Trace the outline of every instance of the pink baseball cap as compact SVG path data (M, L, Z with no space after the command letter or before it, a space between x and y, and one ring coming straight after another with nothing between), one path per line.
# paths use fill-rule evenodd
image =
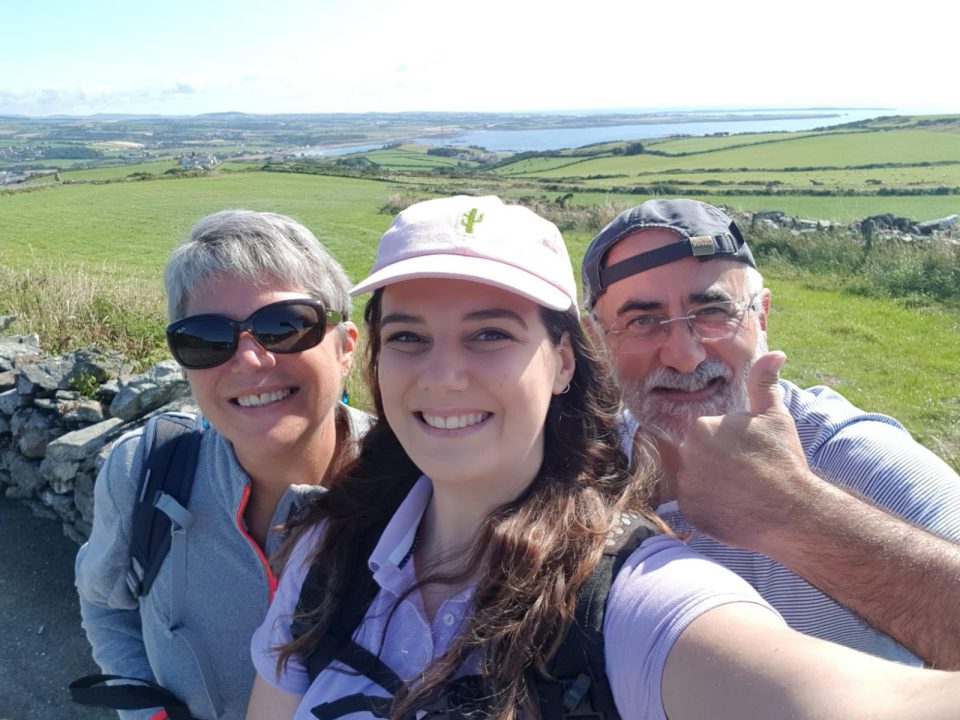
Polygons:
M426 278L445 278L466 280L494 286L517 294L551 309L566 310L576 306L577 291L573 271L563 238L555 225L522 206L504 204L499 197L456 196L418 202L399 213L380 241L375 262L368 277L349 291L354 296L404 280Z

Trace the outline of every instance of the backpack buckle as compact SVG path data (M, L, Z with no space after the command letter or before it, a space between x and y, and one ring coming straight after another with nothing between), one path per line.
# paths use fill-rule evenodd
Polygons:
M131 557L130 567L128 569L125 578L126 585L134 597L139 597L142 595L144 572L143 568L136 558Z
M592 682L588 675L581 673L574 680L566 684L562 699L563 707L563 718L574 720L604 720L604 714L594 710L589 698L589 692Z

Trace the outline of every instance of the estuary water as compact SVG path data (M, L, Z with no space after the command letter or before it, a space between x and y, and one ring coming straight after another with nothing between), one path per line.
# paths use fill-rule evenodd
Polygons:
M504 129L491 125L486 128L462 133L446 133L415 137L396 137L393 141L438 146L474 146L500 152L549 151L614 141L629 141L680 135L700 136L721 133L802 131L854 122L883 116L943 113L942 109L876 107L872 108L790 108L705 110L616 111L625 114L648 115L649 121L636 124L612 125L586 125L579 127L522 129ZM300 151L302 155L338 155L363 152L381 147L389 141L345 146L317 146ZM614 111L597 111L589 114L583 113L585 123ZM571 116L578 113L543 113L544 116L557 115Z
M899 114L895 110L884 108L868 109L839 109L800 111L788 111L780 110L767 112L753 111L709 113L711 119L697 120L695 114L691 113L689 122L653 122L640 124L550 129L513 130L486 129L452 136L418 138L415 142L432 145L478 146L491 151L509 151L513 152L557 150L613 141L627 141L681 135L703 136L718 133L734 134L747 132L800 131L842 124L888 115ZM719 113L731 117L728 121L714 119ZM795 117L782 117L789 114Z

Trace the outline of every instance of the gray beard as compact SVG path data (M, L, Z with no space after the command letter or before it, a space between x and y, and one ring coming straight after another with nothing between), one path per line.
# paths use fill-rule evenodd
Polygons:
M735 412L747 412L750 408L747 382L754 360L768 350L766 340L762 332L758 337L757 348L754 356L737 370L717 358L706 358L692 373L681 373L666 367L659 367L641 381L620 380L624 403L643 430L654 434L676 446L683 442L696 419L703 416L717 416ZM693 392L701 389L719 378L724 384L717 393L702 402L668 400L655 393L655 389L672 389Z

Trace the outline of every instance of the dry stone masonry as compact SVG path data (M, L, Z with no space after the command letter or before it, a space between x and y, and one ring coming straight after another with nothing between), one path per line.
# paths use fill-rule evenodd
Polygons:
M196 411L186 381L174 360L163 361L142 374L130 374L130 364L124 356L112 351L83 349L52 357L43 353L37 335L0 335L0 492L28 503L37 514L62 520L65 534L82 544L90 534L93 512L93 487L97 473L114 441L122 434L143 424L150 415L169 410ZM10 324L11 318L0 315L0 334Z

